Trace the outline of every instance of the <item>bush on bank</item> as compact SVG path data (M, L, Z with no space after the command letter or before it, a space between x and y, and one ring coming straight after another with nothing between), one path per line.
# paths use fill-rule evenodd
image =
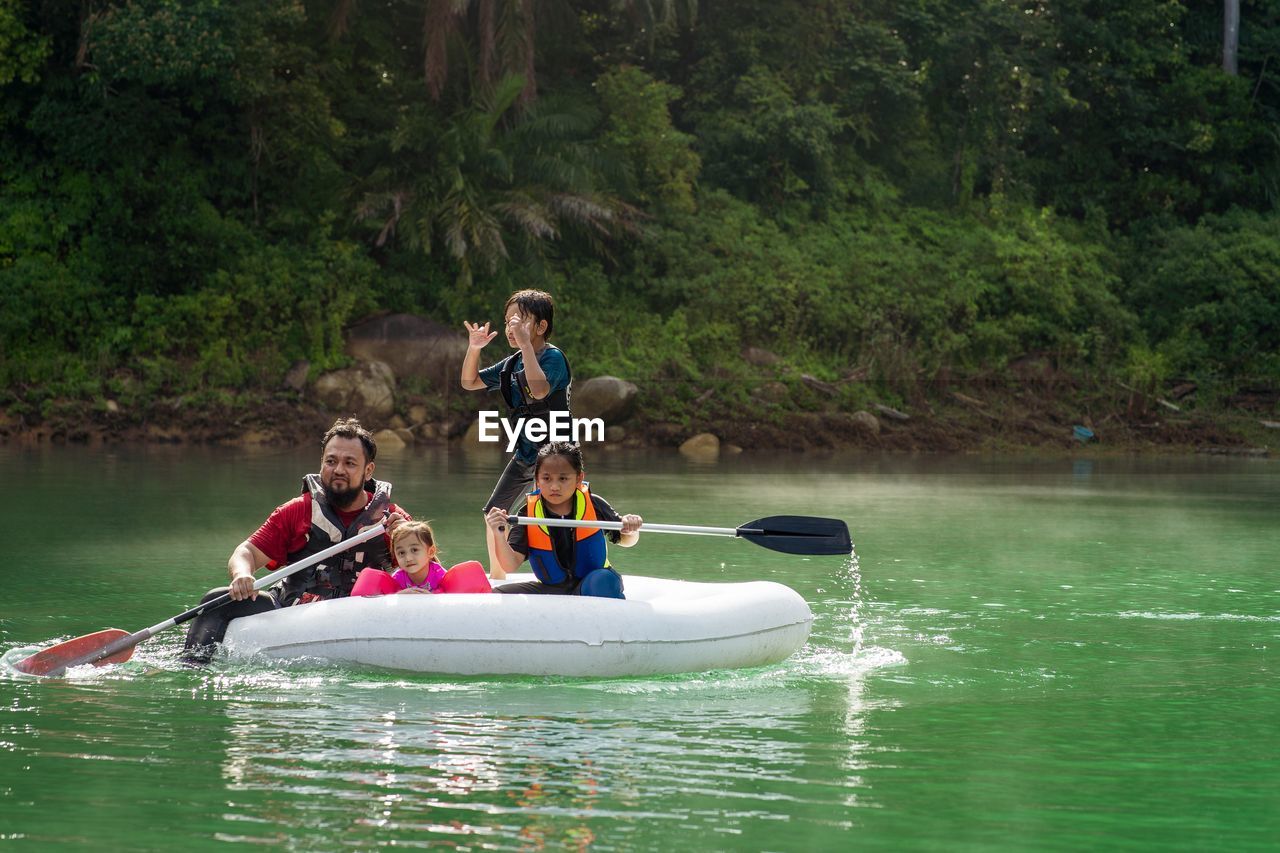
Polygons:
M744 0L735 16L670 16L637 28L628 10L573 3L526 33L520 21L458 15L456 40L426 40L421 2L392 0L374 12L288 1L108 0L74 18L49 5L0 3L0 308L0 406L35 421L69 401L249 405L300 358L318 372L344 364L342 329L374 311L416 311L455 328L465 320L495 320L505 295L521 286L551 289L562 308L557 336L581 376L609 372L652 386L650 410L675 418L708 392L745 406L760 383L807 374L834 387L841 406L908 397L932 383L1006 377L1030 357L1083 384L1117 379L1149 393L1176 376L1223 388L1280 382L1277 223L1280 67L1267 59L1280 19L1255 9L1241 33L1239 76L1222 73L1210 12L1187 4L1142 0L1102 19L1081 0L1022 10L994 0L954 3L830 3L818 12L793 0ZM768 349L783 359L776 368L748 364L744 347Z

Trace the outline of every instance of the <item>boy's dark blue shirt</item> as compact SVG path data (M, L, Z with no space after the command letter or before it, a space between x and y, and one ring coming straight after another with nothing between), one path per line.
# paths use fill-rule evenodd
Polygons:
M567 360L562 352L554 346L547 343L537 357L538 363L550 385L549 394L568 388L570 376ZM514 455L520 462L531 465L535 462L539 445L528 440L522 433L517 442ZM479 376L489 390L499 389L501 382L501 372L505 359L479 371ZM514 405L519 406L531 401L525 401L519 383L513 382L511 390ZM518 373L523 370L523 353L515 352L514 372Z

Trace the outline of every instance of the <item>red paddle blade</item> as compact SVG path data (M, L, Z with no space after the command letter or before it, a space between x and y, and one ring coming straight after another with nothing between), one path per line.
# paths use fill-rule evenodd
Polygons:
M130 636L129 632L118 629L106 629L98 632L78 637L61 643L39 652L16 663L14 668L27 674L44 675L65 667L68 663L73 662L121 638ZM131 646L119 652L95 662L95 666L124 662L131 658L135 646Z

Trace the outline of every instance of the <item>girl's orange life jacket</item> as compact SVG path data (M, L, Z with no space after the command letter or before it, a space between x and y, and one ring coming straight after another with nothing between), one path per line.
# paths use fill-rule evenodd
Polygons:
M548 527L541 525L529 525L527 531L529 550L528 558L535 576L544 583L554 585L580 580L596 569L610 567L607 555L607 543L604 530L593 527L574 528L574 552L571 567L562 566L556 555ZM574 519L596 521L597 517L587 484L583 482L574 495L575 506ZM547 517L539 491L535 491L527 497L527 516L535 518Z

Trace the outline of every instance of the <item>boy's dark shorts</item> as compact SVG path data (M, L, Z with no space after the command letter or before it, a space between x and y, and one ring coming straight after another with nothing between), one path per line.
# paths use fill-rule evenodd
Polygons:
M534 463L522 463L513 455L499 479L483 510L487 514L493 507L500 507L509 511L516 500L529 492L534 480Z

